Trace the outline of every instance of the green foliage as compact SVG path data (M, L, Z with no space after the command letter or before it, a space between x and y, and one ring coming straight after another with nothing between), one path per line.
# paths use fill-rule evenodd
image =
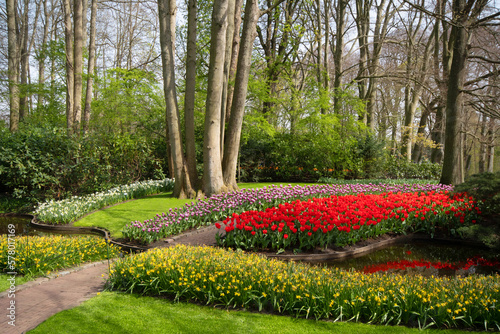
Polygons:
M362 159L358 149L356 137L352 135L345 138L342 134L349 129L354 133L358 133L359 128L357 123L348 118L344 118L340 116L315 112L296 122L293 132L274 130L263 116L257 116L250 114L247 118L242 136L241 165L242 180L249 181L315 181L321 177L351 178L355 170L361 170Z
M442 165L437 163L433 163L428 160L424 160L420 163L414 163L407 160L406 158L398 156L388 156L384 168L386 177L398 179L402 178L409 179L415 178L416 179L428 179L435 180L440 178L441 171Z
M481 203L481 206L484 211L490 213L496 213L500 212L500 171L495 173L485 173L472 175L463 183L455 186L455 192L466 192L476 200Z
M1 191L10 193L14 198L26 198L36 202L52 198L64 198L71 194L83 194L108 189L117 184L124 184L139 180L164 178L162 161L153 155L153 149L144 137L136 137L132 135L124 135L112 134L100 136L96 135L88 135L80 139L68 137L64 129L50 128L36 128L29 130L19 131L13 134L6 131L0 132L0 177Z
M372 178L381 176L383 168L384 160L384 150L383 152L384 145L383 141L378 140L376 136L368 133L358 138L357 146L358 154L360 159L361 165L357 172L359 172L353 176L356 178Z
M165 131L164 120L164 101L161 89L153 73L148 72L136 69L130 70L117 68L108 71L106 76L103 80L99 98L92 103L91 129L98 132L105 133L130 133L141 134L148 137L155 136L164 136Z

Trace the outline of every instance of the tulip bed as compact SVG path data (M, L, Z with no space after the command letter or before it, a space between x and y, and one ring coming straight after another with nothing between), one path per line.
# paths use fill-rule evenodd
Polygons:
M224 228L226 233L225 238L217 238L218 244L222 246L246 249L269 249L273 250L288 249L307 250L331 245L342 246L350 245L362 240L379 236L390 232L400 234L411 232L424 232L432 236L437 232L454 235L461 225L475 223L480 210L472 199L463 194L456 194L452 196L447 192L425 192L366 194L335 196L324 198L315 198L304 201L299 200L258 211L252 210L238 214L234 213L220 224L216 222L216 227L220 229Z
M437 277L407 276L384 273L367 274L332 268L323 268L292 262L283 262L244 252L208 247L193 247L180 245L172 248L153 250L121 259L114 263L108 281L110 288L135 293L166 296L178 301L190 301L233 308L263 310L300 317L386 324L417 326L422 328L433 327L449 328L500 329L500 309L496 306L500 298L500 276Z
M3 234L0 238L0 270L4 272L15 272L20 275L33 276L40 276L47 275L56 270L76 266L86 262L90 262L117 257L120 251L118 247L106 243L102 237L86 235L70 236L22 236L10 237Z
M168 236L178 234L189 229L211 224L229 217L234 213L241 213L251 210L262 210L293 201L344 195L374 194L391 192L395 193L420 192L433 192L451 191L453 187L439 184L329 184L327 185L290 186L274 186L221 194L202 200L159 214L152 218L142 222L138 221L132 222L124 227L122 233L125 238L147 244Z

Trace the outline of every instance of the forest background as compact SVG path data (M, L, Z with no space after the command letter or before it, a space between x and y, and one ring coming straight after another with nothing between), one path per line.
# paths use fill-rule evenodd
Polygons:
M499 5L496 0L271 0L159 1L113 0L1 0L0 22L0 191L4 196L38 201L104 190L117 185L145 179L176 178L175 196L183 197L207 195L237 189L236 181L317 181L321 178L347 179L368 178L429 178L456 185L472 174L499 171L500 94L499 83L500 48Z

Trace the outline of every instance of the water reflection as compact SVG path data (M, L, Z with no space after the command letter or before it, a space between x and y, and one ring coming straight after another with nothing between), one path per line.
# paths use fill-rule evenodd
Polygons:
M38 236L47 235L58 235L58 233L51 233L44 231L36 229L29 225L32 217L19 215L20 216L12 215L0 215L0 235L8 234L9 225L13 224L15 228L15 236L30 235L40 235Z
M354 270L364 272L387 272L408 275L437 276L466 276L474 273L483 274L492 274L499 273L500 263L491 252L485 249L481 249L457 245L444 245L424 243L414 243L410 244L396 245L357 257L345 260L338 260L328 261L321 264L331 267L337 267L348 270ZM486 260L478 260L479 257Z

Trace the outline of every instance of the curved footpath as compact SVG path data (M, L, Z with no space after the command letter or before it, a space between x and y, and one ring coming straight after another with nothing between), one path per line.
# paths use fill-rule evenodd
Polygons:
M39 278L34 281L15 287L15 291L7 291L0 293L0 307L2 311L0 325L0 333L11 334L25 333L34 328L54 314L72 308L93 297L99 292L104 290L106 280L108 276L108 261L102 261L88 264L52 275L48 277ZM202 241L212 237L215 241L215 234L218 230L213 225L206 228L169 239L165 246L167 247L179 244L201 245L207 243Z

